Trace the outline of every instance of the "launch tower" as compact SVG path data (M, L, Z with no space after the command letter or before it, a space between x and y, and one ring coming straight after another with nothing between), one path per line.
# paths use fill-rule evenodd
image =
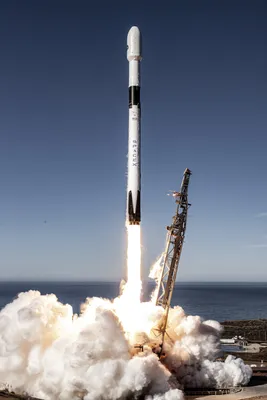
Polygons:
M173 196L176 198L177 208L176 213L173 218L171 226L167 226L167 235L165 251L163 254L163 264L160 279L157 286L156 305L161 306L166 310L159 330L162 336L162 345L166 331L168 316L173 291L176 279L177 272L183 244L186 228L188 208L190 207L188 200L188 189L191 173L190 169L186 169L183 176L180 192L173 192Z

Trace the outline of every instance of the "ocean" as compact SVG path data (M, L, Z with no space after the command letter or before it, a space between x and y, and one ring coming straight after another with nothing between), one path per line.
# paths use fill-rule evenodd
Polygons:
M182 307L188 315L198 315L205 319L213 319L218 321L267 318L267 283L202 283L180 283L176 284L173 294L172 301L172 306L178 305ZM21 292L27 291L31 289L38 290L43 294L54 293L61 302L71 304L73 308L74 312L78 313L81 305L87 297L102 297L111 299L115 297L119 294L120 282L106 282L0 282L0 309L10 302ZM150 282L143 286L143 299L147 301L153 288Z

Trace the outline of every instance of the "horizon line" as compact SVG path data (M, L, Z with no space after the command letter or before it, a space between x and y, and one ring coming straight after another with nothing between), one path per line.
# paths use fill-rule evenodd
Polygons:
M37 283L121 283L124 279L112 280L94 279L86 280L82 279L78 280L72 280L70 279L66 280L62 279L19 279L21 280L11 278L7 279L0 279L0 283L25 283L30 282ZM267 280L263 281L262 280L258 281L244 280L243 281L237 280L194 280L190 281L184 280L179 281L175 281L175 285L181 283L209 283L209 284L214 283L220 284L229 283L239 284L242 283L267 283ZM148 283L157 283L152 280L144 280L141 282Z

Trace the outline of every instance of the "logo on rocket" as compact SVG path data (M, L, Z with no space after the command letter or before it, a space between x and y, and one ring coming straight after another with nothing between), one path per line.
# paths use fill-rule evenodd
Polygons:
M127 57L129 64L129 117L128 140L128 169L127 192L127 223L132 224L139 225L141 220L141 210L140 199L141 185L140 140L141 105L140 100L140 62L142 58L141 45L141 35L138 27L134 26L128 31L127 42Z

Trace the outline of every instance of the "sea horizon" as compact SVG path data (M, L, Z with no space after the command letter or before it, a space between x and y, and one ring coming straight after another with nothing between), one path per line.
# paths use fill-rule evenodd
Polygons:
M81 284L90 283L95 283L93 284L101 283L99 284L108 283L119 283L126 280L123 278L116 280L112 280L90 279L86 280L78 279L80 280L70 279L14 279L10 278L10 279L0 279L0 283L6 283L10 282L15 283L23 283L27 282L40 283L83 283ZM179 280L175 282L175 286L182 284L205 284L210 285L214 284L223 285L229 284L240 285L246 284L257 285L263 285L267 284L267 281L227 281L213 281L197 280L191 281L183 280ZM142 283L149 283L155 284L155 282L152 278L151 280L142 280Z

